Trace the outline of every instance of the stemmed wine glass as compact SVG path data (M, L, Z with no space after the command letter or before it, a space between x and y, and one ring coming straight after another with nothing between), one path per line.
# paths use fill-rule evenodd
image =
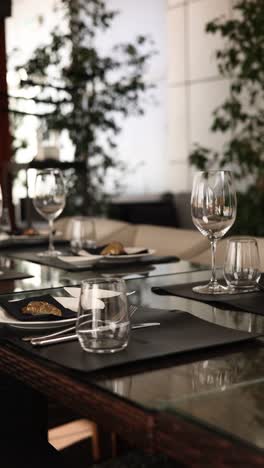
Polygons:
M62 212L65 206L66 198L64 182L62 174L59 169L44 169L46 170L39 171L36 176L35 189L35 196L33 202L36 209L40 214L44 218L49 221L49 244L48 251L39 253L39 255L48 256L56 256L62 253L56 250L55 251L53 240L53 222Z
M193 288L194 292L205 294L220 294L227 293L227 288L218 283L216 276L215 257L217 241L230 229L234 222L236 217L236 195L232 173L229 171L210 171L206 172L200 172L196 174L193 185L191 200L191 210L193 222L200 232L209 239L211 246L211 257L212 273L211 278L208 284L203 286L197 286Z

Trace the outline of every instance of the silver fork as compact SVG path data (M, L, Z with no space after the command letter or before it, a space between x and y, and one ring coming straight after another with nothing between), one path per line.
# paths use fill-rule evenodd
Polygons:
M32 346L42 346L55 344L77 340L78 337L76 333L74 334L70 334L63 336L53 338L43 339L32 339L30 342ZM160 326L160 322L147 322L143 323L137 324L131 327L132 330L136 330L138 329L152 327L156 326Z
M68 327L53 333L42 335L31 335L23 337L22 340L23 341L27 342L32 340L37 341L35 340L40 340L52 338L54 337L54 338L69 332L75 330L75 324L74 326ZM129 308L130 318L133 316L137 309L137 306L130 305Z

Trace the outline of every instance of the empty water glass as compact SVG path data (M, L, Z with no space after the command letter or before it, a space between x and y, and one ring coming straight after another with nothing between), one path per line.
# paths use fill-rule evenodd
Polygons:
M95 234L95 224L93 218L85 217L74 217L72 220L70 238L71 236L71 247L77 254L79 250L84 249L88 249L96 247Z
M102 279L86 280L82 282L79 306L76 325L76 332L81 346L85 351L93 353L112 353L125 349L128 343L130 332L130 322L126 291L126 285L123 279L112 278L110 279Z
M230 238L228 241L226 252L224 268L224 277L231 291L235 292L236 290L247 291L253 291L256 287L256 283L260 277L260 263L258 245L256 239L252 238L241 237L239 238Z

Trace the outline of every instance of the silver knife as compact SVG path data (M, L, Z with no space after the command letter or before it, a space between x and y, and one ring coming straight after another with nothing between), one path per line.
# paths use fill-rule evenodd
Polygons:
M41 346L54 344L77 340L77 334L70 334L72 335L68 335L60 337L55 338L37 339L33 339L29 342L34 346ZM131 327L132 330L150 327L156 326L160 326L160 322L145 322L147 323L142 323L136 324Z
M73 331L76 329L76 325L73 326L61 329L58 331L43 335L44 336L38 335L30 335L22 337L22 341L29 342L33 341L31 340L36 340L45 339L54 338L58 336L63 335L68 332Z

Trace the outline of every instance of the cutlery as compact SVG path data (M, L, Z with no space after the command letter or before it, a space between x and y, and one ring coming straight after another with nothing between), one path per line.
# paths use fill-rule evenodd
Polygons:
M64 328L63 329L49 334L41 335L32 335L23 337L22 340L23 341L28 342L26 341L36 340L40 340L47 339L59 336L69 332L75 330L75 325L70 327ZM137 309L137 306L135 306L131 305L130 307L129 305L130 318L133 316Z
M75 324L74 326L66 328L64 328L59 331L44 335L31 335L23 337L22 336L22 341L29 342L27 341L42 339L46 339L56 337L69 332L75 330Z
M70 335L62 336L53 338L39 339L33 339L29 342L34 346L41 346L54 344L77 340L77 334L72 334ZM146 328L156 326L160 326L160 322L144 322L146 323L141 323L133 325L131 328L133 330L144 328Z

